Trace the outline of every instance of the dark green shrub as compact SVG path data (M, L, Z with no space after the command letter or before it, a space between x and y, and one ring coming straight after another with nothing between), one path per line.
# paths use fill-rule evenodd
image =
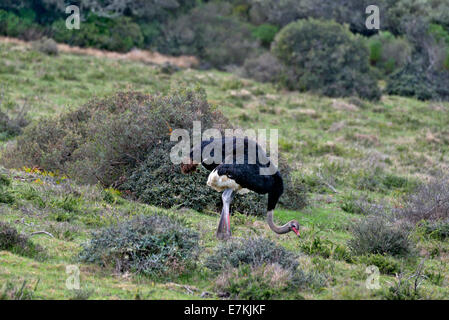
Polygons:
M5 250L13 252L13 253L29 257L38 258L43 258L44 251L40 246L36 245L30 240L28 236L21 234L13 227L9 224L4 222L0 222L0 250Z
M334 22L309 19L291 23L278 33L272 47L272 51L287 67L292 69L296 78L295 88L304 91L310 90L329 96L349 96L356 95L368 99L379 99L380 91L375 82L370 76L368 56L368 49L360 38L356 37L345 27Z
M389 256L378 254L370 254L368 255L364 255L359 258L360 262L365 264L369 266L369 265L373 265L377 266L382 274L393 275L401 273L401 267L400 263L393 258Z
M209 172L201 166L197 173L186 175L182 174L178 165L172 164L169 158L169 148L171 144L164 146L159 146L152 151L152 156L150 157L135 170L131 174L129 178L122 188L133 192L140 201L167 208L177 206L188 207L200 211L220 211L222 206L221 193L215 191L208 187L206 183ZM232 211L238 211L245 214L258 215L263 215L266 211L267 197L259 195L255 193L251 193L243 195L235 194L232 206Z
M11 204L12 204L15 202L15 198L14 197L9 190L6 189L2 187L1 189L0 187L0 203Z
M318 255L326 259L331 257L336 260L340 260L348 262L352 262L352 258L350 253L346 247L341 245L336 244L331 241L327 239L323 239L320 237L314 237L312 241L303 241L300 245L301 250L308 255Z
M82 27L78 30L76 29L70 30L65 27L65 20L60 20L56 21L52 24L51 31L53 37L56 41L68 43L68 44L83 47L91 47L113 51L126 52L135 47L142 47L144 42L144 37L139 26L128 17L120 17L116 19L111 19L103 18L92 15L82 23Z
M349 213L358 214L362 214L364 213L362 203L363 200L359 197L352 194L343 197L341 201L340 208L344 211Z
M382 32L375 36L369 38L368 43L370 50L370 61L372 65L382 70L385 74L389 74L395 71L396 69L401 68L411 61L412 51L412 46L405 38L395 37L387 31L388 32Z
M80 257L81 261L99 264L105 267L112 267L119 272L135 272L153 276L166 276L183 274L194 267L199 250L199 235L194 231L184 226L182 222L161 214L154 214L150 216L138 216L131 220L101 230L92 234L92 239L84 245Z
M280 30L277 26L269 24L263 24L254 28L253 32L252 30L252 35L257 39L265 46L269 47L269 46L272 42L274 40L276 33Z
M423 222L422 227L423 227L425 232L430 238L438 240L443 241L449 238L449 222L445 221L437 221L435 222Z
M386 219L381 216L370 216L354 224L352 228L352 234L353 238L348 242L348 245L354 254L359 255L370 254L388 254L394 256L406 256L412 254L413 248L413 244L409 232L402 227L391 225Z
M0 187L9 186L11 185L11 181L9 177L3 174L0 174Z
M377 167L369 172L364 172L358 179L356 183L358 189L363 190L374 191L382 193L385 193L391 190L398 190L406 192L410 192L415 189L417 185L416 181L405 177L398 176L394 174L384 172L384 171Z
M430 70L420 61L418 57L414 57L414 62L408 64L403 68L392 74L387 80L386 94L414 97L420 100L449 100L449 87L446 85L449 81L449 72L443 71L436 71Z
M123 17L114 21L114 26L110 30L110 35L109 42L107 48L109 50L122 52L126 52L135 47L142 47L144 39L139 26L130 19L131 18Z
M265 264L271 264L275 263L288 270L294 270L298 267L297 256L293 253L288 251L283 247L278 245L272 241L265 238L251 238L249 239L228 241L228 242L220 244L213 254L207 257L205 264L205 266L212 270L216 271L232 267L236 268L243 264L248 264L256 267Z
M0 34L5 36L14 37L18 37L27 40L35 40L41 37L43 32L42 30L43 28L33 22L34 17L18 16L12 12L8 12L0 9Z

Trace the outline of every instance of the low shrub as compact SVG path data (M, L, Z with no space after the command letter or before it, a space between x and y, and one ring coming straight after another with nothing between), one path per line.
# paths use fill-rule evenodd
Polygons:
M287 270L295 270L298 265L295 254L286 250L284 247L278 245L272 241L261 237L239 240L235 240L220 244L213 254L207 257L205 264L205 266L212 270L216 271L232 267L236 268L243 264L248 264L254 267L260 266L264 264L278 264L283 268Z
M418 222L423 220L428 221L432 221L447 220L449 217L449 186L447 177L442 177L444 178L434 180L419 186L416 191L406 196L404 200L404 205L398 212L399 216L415 224Z
M199 251L199 235L194 231L184 226L182 222L161 214L154 214L150 216L138 216L131 220L94 232L90 241L83 245L83 249L79 256L81 261L99 264L105 267L112 267L118 272L133 272L151 276L167 276L183 274L194 267Z
M0 300L32 300L34 296L37 289L39 283L39 279L33 286L28 285L26 279L18 283L9 280L5 282L0 290Z
M421 225L421 226L424 230L425 233L429 238L438 240L443 241L449 238L449 222L447 221L438 221L432 222L428 221L424 221Z
M71 45L83 47L91 47L113 51L126 52L135 47L143 47L144 37L139 26L128 17L121 17L114 19L103 18L95 15L90 15L82 24L82 28L70 30L65 27L65 20L58 20L53 23L51 27L51 33L54 39L58 42L63 42Z
M323 239L320 237L315 237L310 241L303 241L300 245L301 251L308 255L318 255L326 259L331 258L344 261L351 263L353 259L347 247L333 243L333 242L327 239Z
M234 299L273 299L286 296L286 294L295 299L301 298L299 291L306 288L317 289L325 286L326 277L319 273L310 273L298 268L297 256L271 241L264 238L256 238L254 239L236 240L219 245L215 252L206 259L205 266L214 271L221 271L216 280L215 286L221 296L225 296Z
M417 183L415 180L404 177L398 176L394 174L384 172L383 170L378 168L366 172L359 177L356 183L357 188L361 190L373 191L382 193L386 193L392 190L397 190L405 192L410 192L417 187Z
M228 3L218 2L212 2L196 7L188 13L180 16L168 22L163 29L160 37L156 44L159 50L164 53L176 55L182 54L198 56L203 62L203 67L214 67L222 69L227 66L232 65L242 65L245 59L258 48L258 44L251 33L251 29L249 25L243 22L238 18L231 15L232 9Z
M370 254L359 257L359 261L369 266L373 265L377 266L382 274L391 275L399 274L401 271L401 267L400 263L393 258L389 256L378 254Z
M14 114L10 115L7 111L0 110L0 140L6 140L16 136L22 133L24 127L26 127L29 123L27 117L28 109L25 105L18 109L17 106L13 106L14 110ZM0 107L2 106L2 102L0 98Z
M41 52L48 55L58 55L58 53L59 53L57 44L53 39L44 37L43 39L37 40L32 43L32 48L37 51Z
M426 277L423 271L423 264L421 263L417 268L411 275L407 275L403 273L397 275L395 284L387 289L381 292L382 297L387 300L419 300L424 299L424 295L422 291L421 286Z
M225 271L216 278L215 287L221 296L227 296L232 299L259 300L273 299L281 295L281 293L287 289L290 276L289 272L278 265L272 264L265 266L252 267L246 264L237 268L233 268Z
M369 38L368 43L370 50L370 61L372 65L382 70L383 74L389 74L400 68L401 68L411 61L412 52L413 46L404 38L396 37L387 31L385 32L380 32L379 34Z
M413 250L413 244L410 238L409 231L399 226L392 225L385 217L379 216L369 216L354 224L352 228L352 234L353 238L347 243L352 252L357 255L372 254L388 254L394 256L406 256L412 254Z
M0 250L5 250L21 255L25 256L39 259L44 257L44 250L40 246L36 245L30 240L28 236L19 233L14 227L9 224L4 222L0 222Z
M293 273L277 264L272 264L257 266L252 266L245 264L235 268L226 270L218 276L215 282L215 287L220 296L225 296L232 299L257 300L279 299L287 296L294 299L304 299L300 294L300 290L308 288L319 288L325 285L324 279L320 274L306 273L301 270L297 270Z
M363 207L365 203L366 199L362 197L356 196L354 194L350 194L343 197L341 201L340 208L344 211L349 213L358 214L363 214L364 212Z
M398 71L391 74L387 81L387 86L385 90L387 94L414 97L420 100L449 100L449 89L445 84L449 82L449 72L445 71L438 71L430 70L421 62L416 58L414 62L408 64Z
M242 76L254 79L260 82L265 82L278 83L287 87L292 87L293 79L294 79L290 69L285 66L274 56L271 53L267 52L255 57L251 57L245 60L242 70Z

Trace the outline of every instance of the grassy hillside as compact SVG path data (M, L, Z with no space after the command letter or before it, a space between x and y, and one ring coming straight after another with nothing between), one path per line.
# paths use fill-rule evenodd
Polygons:
M137 62L63 53L53 58L19 44L0 43L0 79L1 107L11 115L24 104L29 108L29 118L33 121L76 108L96 96L105 97L117 91L134 90L152 94L165 93L174 88L201 86L206 90L209 102L223 112L234 124L244 128L278 128L281 152L295 170L294 175L308 187L310 205L301 212L278 209L275 215L279 223L295 218L302 224L302 238L298 240L293 234L278 236L273 234L262 219L235 213L231 221L234 237L263 236L298 254L300 267L304 272L319 272L323 279L320 284L284 294L281 298L332 299L378 299L399 297L388 288L397 288L395 273L403 273L403 280L421 270L425 277L420 287L419 298L449 298L449 246L446 240L427 236L422 228L415 228L411 236L417 251L409 258L363 256L351 254L348 245L351 236L351 226L365 218L353 208L359 199L398 207L402 206L402 197L412 192L418 185L447 172L449 138L447 126L449 119L449 103L426 102L386 95L377 103L363 101L356 98L334 99L280 90L270 84L262 84L219 71L173 70L165 67ZM23 233L45 230L53 234L55 239L42 234L31 236L32 241L44 248L45 257L25 256L9 251L0 251L0 287L7 296L19 289L25 280L29 291L38 283L33 298L156 299L171 299L200 298L203 292L209 292L208 298L218 298L217 274L205 267L204 262L218 245L215 234L219 213L200 213L186 209L164 210L123 199L113 190L104 190L98 186L82 186L60 176L24 168L1 171L13 182L1 188L0 221L10 223ZM202 249L198 260L197 271L186 275L158 279L130 274L118 274L110 269L78 262L76 258L82 244L90 238L90 232L140 214L149 215L157 212L183 219L189 227L199 232ZM82 292L72 292L65 288L65 267L68 263L80 265ZM370 290L365 287L367 265L381 265L380 290ZM4 140L4 145L15 140Z

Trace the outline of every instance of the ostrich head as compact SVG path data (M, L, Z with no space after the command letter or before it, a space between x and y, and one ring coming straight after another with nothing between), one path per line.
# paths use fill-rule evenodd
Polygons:
M299 221L293 220L292 219L289 223L290 230L294 232L299 238L300 236L299 230L300 226L298 222Z

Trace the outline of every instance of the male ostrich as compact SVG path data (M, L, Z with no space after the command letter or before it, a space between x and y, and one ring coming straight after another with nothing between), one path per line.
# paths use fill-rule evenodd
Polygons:
M268 193L267 222L272 231L278 234L284 234L292 231L299 236L299 224L296 220L292 220L282 226L275 225L273 218L273 212L278 201L283 192L283 181L279 171L275 167L275 173L271 175L260 175L260 169L270 167L270 161L261 147L255 142L247 138L226 137L221 139L212 139L201 142L201 145L191 150L189 158L184 160L181 169L182 173L187 174L195 171L199 163L193 161L195 152L200 151L201 157L201 163L207 170L211 171L208 178L207 185L219 192L223 192L222 195L223 207L217 231L217 238L221 240L226 240L231 237L230 218L230 207L234 192L241 194L249 192L250 190L260 194L264 194ZM221 150L214 148L221 144L222 156L218 157L214 157L214 150ZM248 159L255 159L249 156L249 150L254 153L256 151L255 161L248 161ZM236 161L238 155L243 155L243 161ZM205 152L207 156L203 155L203 151L206 147L210 153ZM217 158L221 159L217 163ZM228 147L232 144L232 148ZM210 161L213 157L214 161Z

